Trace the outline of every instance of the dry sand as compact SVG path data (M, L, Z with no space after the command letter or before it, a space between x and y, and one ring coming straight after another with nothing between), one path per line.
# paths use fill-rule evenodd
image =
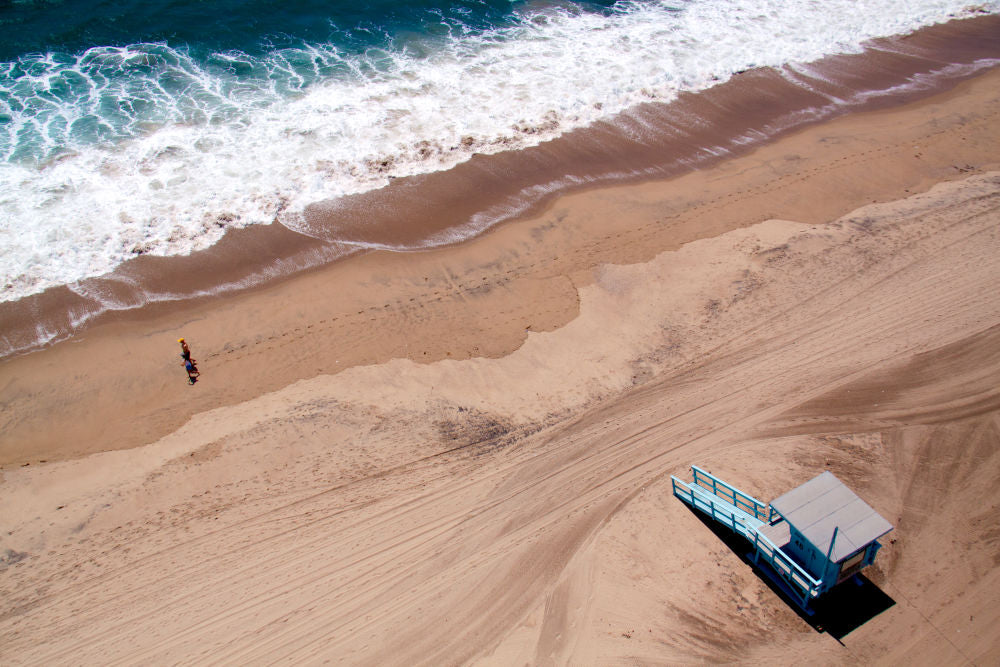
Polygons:
M92 328L84 337L0 365L3 414L0 468L0 660L3 664L334 663L361 664L670 664L698 662L996 664L1000 659L1000 293L1000 72L992 72L924 102L821 124L708 170L663 182L583 192L562 198L542 213L457 247L414 255L373 255L324 268L262 291ZM850 610L810 623L771 590L730 543L671 496L670 474L684 475L697 463L765 501L829 469L895 525L860 597L846 597ZM186 335L204 373L190 388L175 357L177 335Z

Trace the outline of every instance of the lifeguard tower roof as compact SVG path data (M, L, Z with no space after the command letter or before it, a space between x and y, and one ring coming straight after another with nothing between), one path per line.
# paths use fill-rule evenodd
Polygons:
M789 524L793 526L822 553L827 553L836 528L838 528L833 550L828 558L832 562L838 562L892 530L892 525L832 474L827 471L774 500L771 505Z

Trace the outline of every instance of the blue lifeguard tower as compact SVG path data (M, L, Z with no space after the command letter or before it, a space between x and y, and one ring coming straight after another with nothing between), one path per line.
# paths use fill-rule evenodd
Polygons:
M827 471L779 497L767 505L696 466L692 466L693 482L688 483L672 476L673 494L692 507L708 515L748 540L753 547L752 560L794 601L808 614L813 614L811 603L819 596L871 564L881 546L878 540L894 527L831 473Z

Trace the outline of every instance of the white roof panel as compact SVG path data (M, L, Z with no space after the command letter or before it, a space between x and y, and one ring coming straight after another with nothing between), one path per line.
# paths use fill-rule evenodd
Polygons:
M831 473L826 471L806 483L786 493L772 502L771 506L822 553L827 554L835 528L839 528L830 559L834 562L838 562L892 530L893 526Z

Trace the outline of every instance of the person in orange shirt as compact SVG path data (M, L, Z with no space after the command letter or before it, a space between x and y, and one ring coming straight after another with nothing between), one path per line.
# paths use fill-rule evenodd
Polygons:
M185 362L189 361L191 358L190 350L184 338L179 338L177 342L181 344L182 351L181 355Z

